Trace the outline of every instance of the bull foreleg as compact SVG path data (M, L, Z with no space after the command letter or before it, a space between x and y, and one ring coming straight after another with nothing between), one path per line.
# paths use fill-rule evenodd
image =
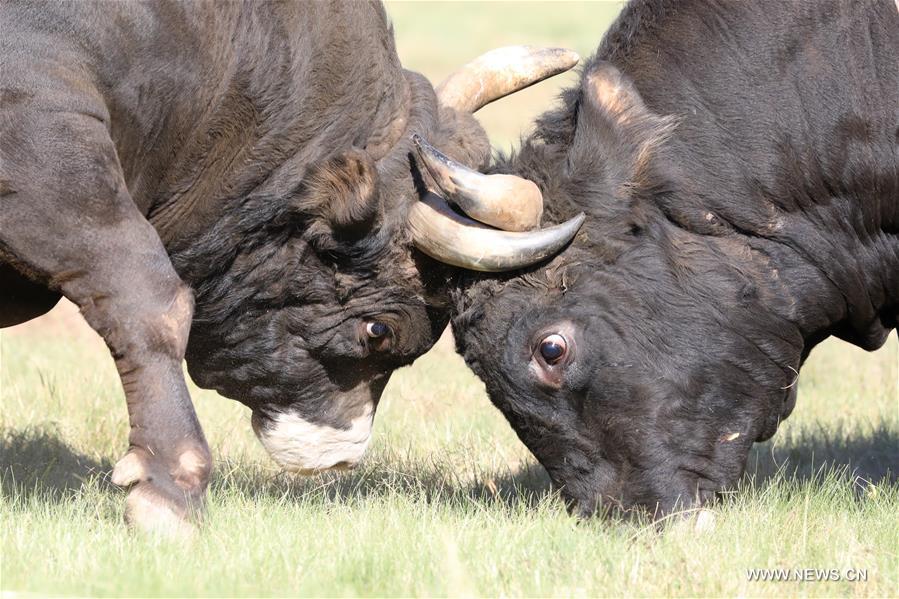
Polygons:
M3 126L3 174L9 192L0 197L0 249L25 265L37 281L75 301L91 326L104 338L115 360L125 392L130 420L129 450L115 468L112 479L116 483L130 488L126 503L126 520L141 528L171 532L191 531L191 517L201 509L211 465L210 453L188 393L181 367L193 311L193 296L174 271L160 239L130 198L112 142L103 123L85 115L23 112L15 120L15 136ZM5 145L22 137L23 129L30 143L11 148Z

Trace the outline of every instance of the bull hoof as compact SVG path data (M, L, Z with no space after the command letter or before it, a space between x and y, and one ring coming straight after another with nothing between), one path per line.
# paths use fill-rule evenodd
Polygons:
M192 519L191 511L164 496L156 489L147 483L140 483L130 490L126 499L125 514L125 521L131 527L145 533L170 539L183 540L190 540L197 534L197 528Z
M700 534L714 531L716 524L716 516L714 512L708 509L703 508L696 514L694 524L694 532Z
M203 499L206 483L206 476L197 476L193 454L187 459L182 455L170 469L159 456L151 456L139 451L131 450L116 465L112 474L112 483L129 489L125 504L125 522L134 529L167 538L189 540L197 533L196 523L202 515Z

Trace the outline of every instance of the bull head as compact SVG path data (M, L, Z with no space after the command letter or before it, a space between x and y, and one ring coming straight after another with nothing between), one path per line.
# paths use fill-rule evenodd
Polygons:
M413 139L419 160L435 184L439 193L429 193L412 207L408 220L414 243L424 253L442 262L458 267L487 272L509 271L533 265L559 252L575 235L584 221L584 215L580 214L562 224L537 231L543 211L543 196L536 184L520 177L500 174L484 175L455 162L416 135ZM580 58L574 52L556 48L547 49L517 46L493 50L472 61L448 77L436 90L441 105L460 111L473 113L490 102L572 68ZM447 199L468 216L461 215L447 204Z

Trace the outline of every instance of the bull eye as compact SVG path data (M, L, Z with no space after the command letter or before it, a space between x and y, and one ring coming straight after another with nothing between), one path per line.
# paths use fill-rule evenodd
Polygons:
M554 364L561 360L566 354L568 350L568 345L566 339L560 334L555 333L547 336L540 342L539 350L542 357L549 364Z
M385 323L377 321L366 323L366 333L370 338L375 339L382 338L390 333L390 327Z

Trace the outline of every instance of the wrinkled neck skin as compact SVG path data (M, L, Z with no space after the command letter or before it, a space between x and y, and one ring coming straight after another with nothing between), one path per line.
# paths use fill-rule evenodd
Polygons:
M622 15L616 32L605 37L598 53L632 77L649 110L672 118L675 126L663 147L651 158L657 172L668 176L666 193L652 193L642 200L648 213L654 211L668 224L675 264L691 264L683 249L698 244L707 256L731 268L735 290L742 289L744 272L759 292L756 307L792 324L802 344L801 361L822 340L832 334L870 351L881 346L899 317L899 153L895 129L899 118L899 69L892 57L899 18L890 6L841 5L832 11L821 4L803 12L788 4L772 3L719 7L714 22L695 17L701 6L680 7L664 0L635 3ZM776 16L780 24L761 37L754 35ZM841 35L871 41L845 47ZM703 23L686 33L686 23ZM698 67L683 61L688 53Z
M671 164L671 194L654 194L649 201L673 227L701 243L736 273L750 265L756 272L752 282L770 295L757 303L794 326L802 342L802 360L821 339L834 335L869 350L879 347L896 324L899 307L899 155L896 126L899 121L899 70L893 57L899 16L889 4L804 7L774 2L715 7L711 19L700 4L681 5L665 0L649 0L630 5L601 45L598 54L617 65L631 77L651 112L670 116L676 124L668 144L654 162ZM844 44L846 38L865 42Z
M675 135L665 153L678 165L670 192L645 199L647 212L656 214L656 228L671 263L693 266L683 275L699 290L713 282L715 290L707 299L721 307L726 323L746 321L751 329L759 328L758 318L766 314L775 328L787 326L791 329L789 344L801 347L799 363L781 363L797 370L814 346L831 334L870 351L879 348L896 325L899 306L899 216L894 198L899 191L899 175L886 171L879 173L879 180L862 182L857 188L815 168L821 158L812 156L786 165L794 179L756 181L770 196L755 201L729 205L719 196L701 190L706 181L712 190L716 181L721 182L721 173L707 172L689 159L690 151ZM727 283L727 292L721 294L721 282ZM713 268L710 273L695 265Z

